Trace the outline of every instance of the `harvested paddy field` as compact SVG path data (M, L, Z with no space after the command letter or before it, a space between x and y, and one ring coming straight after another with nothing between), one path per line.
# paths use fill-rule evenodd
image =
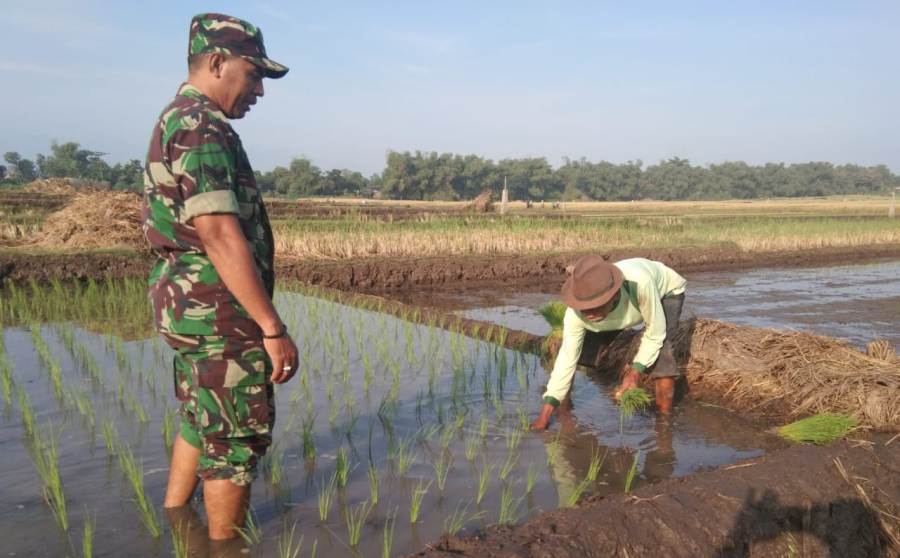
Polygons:
M558 277L568 262L584 253L601 253L613 260L638 255L661 260L681 270L719 269L779 265L810 265L900 257L900 226L887 216L888 198L854 197L740 202L686 202L582 203L564 204L560 210L518 207L514 203L507 215L467 212L463 203L417 202L339 202L270 200L280 277L341 289L374 291L477 281L531 281ZM151 258L140 257L142 239L136 226L138 200L112 192L48 194L43 202L30 192L0 192L0 223L10 234L0 234L0 278L16 281L141 276L150 268ZM72 217L86 213L78 207L92 208L79 227Z
M367 207L273 208L277 235L283 239L277 307L297 339L305 367L291 383L277 387L276 440L253 491L249 555L281 556L303 536L302 556L382 556L415 554L489 556L894 556L900 548L900 474L898 460L900 365L891 351L866 356L865 344L878 336L895 349L900 335L895 318L900 237L894 222L880 216L883 199L849 203L754 205L611 204L578 217L516 208L506 217L463 214L463 207L414 206L402 216L387 204L370 215ZM171 381L171 352L151 330L143 280L150 261L132 248L44 247L19 238L1 253L0 358L3 416L0 425L0 463L8 479L0 512L9 551L22 556L81 556L82 541L91 539L96 556L171 556L185 542L197 550L207 544L201 531L178 534L160 508L172 438L178 427ZM548 370L537 308L555 296L565 266L577 254L596 250L614 259L638 255L661 259L689 276L688 312L679 337L677 359L688 375L671 418L645 409L628 418L611 398L618 371L636 337L623 334L573 385L574 409L543 434L525 430L539 408ZM794 446L775 434L775 427L821 410L849 414L860 425L846 440L824 447ZM877 260L866 266L795 267ZM560 244L568 232L579 238L580 245Z

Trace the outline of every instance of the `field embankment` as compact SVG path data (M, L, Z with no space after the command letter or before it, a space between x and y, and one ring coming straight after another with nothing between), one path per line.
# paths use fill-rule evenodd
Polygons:
M414 556L441 557L597 557L618 556L635 558L661 556L698 558L811 556L820 557L895 557L900 555L900 443L881 438L874 441L842 441L827 447L793 447L721 469L700 473L644 487L630 494L620 494L588 500L577 508L551 511L515 527L491 527L474 537L445 537Z
M655 258L683 271L783 265L813 265L900 257L900 225L884 216L885 200L877 198L741 202L658 202L567 204L558 210L512 208L509 215L465 213L463 204L416 202L324 202L272 200L278 270L284 278L349 290L383 290L464 282L556 280L570 261L582 253L601 253L613 260L635 256ZM136 196L111 192L52 191L49 195L20 190L0 194L0 241L7 246L0 251L0 278L15 281L142 276L151 262L140 254L142 245Z

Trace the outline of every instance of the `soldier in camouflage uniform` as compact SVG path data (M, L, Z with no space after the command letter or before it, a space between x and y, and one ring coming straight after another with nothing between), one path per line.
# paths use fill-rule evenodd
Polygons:
M174 449L165 506L172 509L187 504L199 480L203 478L210 539L234 538L234 527L242 522L258 462L270 444L275 415L272 383L286 382L297 368L297 350L271 302L274 287L273 240L266 210L245 151L229 120L243 117L263 94L262 77L281 78L289 69L267 58L260 30L243 20L219 14L200 14L191 21L189 47L189 77L170 104L162 111L152 135L146 161L143 225L145 235L159 257L149 276L149 294L158 331L175 351L174 364L175 392L181 404L182 425Z

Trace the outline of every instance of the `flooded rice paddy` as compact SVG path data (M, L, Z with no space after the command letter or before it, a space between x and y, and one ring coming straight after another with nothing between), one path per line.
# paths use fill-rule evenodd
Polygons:
M281 556L278 540L294 529L294 544L303 535L302 556L309 556L315 544L317 556L376 556L409 554L445 532L470 531L491 523L514 523L539 512L573 504L587 495L611 493L756 456L780 443L722 409L686 401L669 420L648 411L623 420L611 398L611 381L579 374L573 387L573 415L540 435L525 430L539 408L547 372L539 359L442 329L283 290L275 299L300 348L302 369L290 383L278 387L275 440L252 494L253 521L260 531L248 530L252 556ZM93 556L171 556L177 553L161 504L165 488L169 446L179 426L172 384L172 351L151 332L142 283L138 281L88 287L38 287L16 293L3 292L0 364L3 409L0 418L0 467L3 471L0 523L6 556L82 556L85 523L93 526ZM717 289L736 289L723 278Z
M689 284L684 311L684 317L699 316L748 326L805 331L846 340L859 348L875 338L886 339L900 350L900 261L867 264L812 268L774 268L685 274ZM459 313L470 318L490 321L539 335L545 335L550 329L536 310L548 302L558 299L557 285L543 285L535 288L506 293L466 292L444 293L442 302L448 306L460 308Z

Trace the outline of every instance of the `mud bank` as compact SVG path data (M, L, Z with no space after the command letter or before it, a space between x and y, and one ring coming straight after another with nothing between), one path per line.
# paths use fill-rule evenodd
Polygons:
M561 280L565 267L581 254L576 252L544 255L514 255L388 259L378 258L343 261L277 260L276 265L279 279L349 291L384 292L420 287L429 287L455 284L471 286L501 284L507 286L525 282ZM756 267L801 266L875 261L900 258L900 245L891 245L769 253L749 253L729 246L618 250L605 252L604 257L615 260L638 256L659 260L683 272L724 270ZM33 254L19 248L0 251L0 279L21 282L33 281L143 277L149 272L153 259L136 253L116 252L88 252L64 254Z
M826 447L792 447L715 471L704 472L647 486L630 494L620 494L587 501L577 508L551 511L515 527L492 527L471 538L445 537L414 556L543 557L626 556L717 557L781 557L785 556L844 557L898 556L900 552L900 527L897 520L900 497L900 443L882 437L873 442L845 441Z
M348 261L282 261L278 263L278 274L280 278L344 290L375 292L452 284L480 285L501 283L506 286L520 282L562 280L565 268L581 253L563 253L546 255L513 255L392 259L372 259ZM660 249L639 249L608 251L602 255L613 261L637 256L655 259L683 272L724 270L754 267L803 266L871 261L900 257L900 245L885 245L854 248L826 249L771 253L747 253L731 245L712 247L691 247Z
M120 279L134 277L147 277L154 259L136 253L124 252L87 252L64 254L29 254L19 250L0 252L0 283L7 280L19 283L34 281L39 283L51 281Z

